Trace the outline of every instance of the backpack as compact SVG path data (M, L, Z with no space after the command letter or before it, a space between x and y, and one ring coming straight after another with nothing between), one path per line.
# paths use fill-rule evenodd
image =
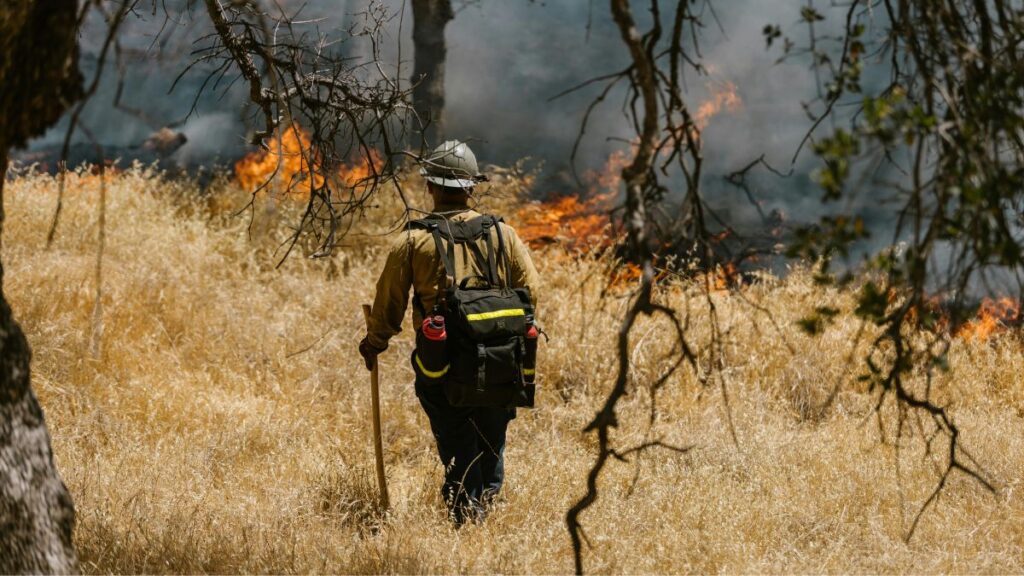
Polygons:
M412 221L408 226L430 231L445 271L438 283L438 299L431 316L442 315L447 338L444 342L428 341L421 330L417 329L417 350L414 354L413 367L421 381L441 385L450 404L460 407L532 407L535 387L524 376L524 363L527 353L527 332L533 322L534 309L528 287L510 288L511 267L498 217L483 215L466 221L452 221L436 217ZM461 279L455 277L455 245L465 245L485 275L471 275ZM504 280L499 279L498 270L505 271ZM485 251L478 244L483 239ZM532 361L528 371L532 375Z

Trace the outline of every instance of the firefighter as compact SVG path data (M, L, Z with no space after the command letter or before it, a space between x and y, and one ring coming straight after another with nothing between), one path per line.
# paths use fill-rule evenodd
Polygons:
M501 490L504 474L504 450L507 425L515 416L515 408L506 406L480 407L458 407L451 403L440 385L430 382L442 373L424 372L424 364L445 364L438 359L420 358L425 350L418 349L413 357L416 396L428 418L445 474L442 491L452 521L458 526L469 520L482 521L487 505ZM438 279L445 278L445 266L430 231L410 226L392 245L378 282L367 334L358 347L368 369L372 368L378 355L387 349L390 338L401 331L411 288L413 292L413 324L419 332L417 342L423 335L424 317L435 308L441 288ZM482 216L470 207L474 186L487 178L479 172L475 156L466 143L449 140L436 148L426 159L421 170L433 202L431 217L443 222L464 222ZM526 246L510 226L499 223L508 265L496 271L511 288L526 287L536 305L538 275ZM455 277L462 279L486 275L486 262L474 256L478 249L454 251ZM483 240L479 240L477 248L484 250Z

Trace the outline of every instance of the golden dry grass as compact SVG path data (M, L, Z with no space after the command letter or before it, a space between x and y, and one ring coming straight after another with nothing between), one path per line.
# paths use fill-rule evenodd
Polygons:
M601 298L603 262L568 258L553 249L536 257L544 278L541 312L553 340L542 350L540 407L521 412L510 428L505 498L485 525L453 530L444 519L437 493L441 473L427 425L412 391L407 330L382 359L385 448L394 510L382 520L375 511L367 376L354 349L363 331L359 305L370 300L385 241L365 223L334 259L313 261L297 255L275 271L271 251L290 210L260 211L250 239L243 220L226 218L219 207L239 199L227 189L200 201L193 187L136 169L114 178L109 185L99 356L92 356L98 192L95 178L72 178L56 243L46 250L45 236L56 199L56 184L47 176L22 176L7 184L3 254L7 295L34 348L33 382L47 415L58 464L79 512L75 540L86 572L568 572L573 567L563 513L582 490L595 443L580 431L599 405L614 373L614 337L625 302L618 297ZM937 477L918 440L883 445L869 394L855 387L844 362L858 324L850 314L851 295L814 287L807 274L796 270L786 281L768 280L743 290L745 298L768 308L781 329L734 294L714 295L728 335L726 374L738 444L732 442L719 387L704 387L686 370L662 392L653 433L674 444L694 446L687 455L651 451L632 464L613 464L601 479L601 500L583 517L592 548L585 563L592 572L927 572L1024 572L1024 385L1024 347L1012 334L988 343L955 343L950 372L939 377L939 395L949 400L968 446L1000 486L995 496L963 477L955 477L908 545L901 538ZM626 444L644 439L649 397L642 385L661 370L671 342L664 321L643 320L631 347L639 389L624 401L615 441ZM681 311L692 309L691 336L698 342L708 338L700 297L684 283L660 289L658 298ZM845 310L833 328L815 340L793 327L809 307L827 303ZM395 199L383 199L370 219L395 212ZM828 409L818 407L838 381L844 389ZM507 206L510 186L497 184Z

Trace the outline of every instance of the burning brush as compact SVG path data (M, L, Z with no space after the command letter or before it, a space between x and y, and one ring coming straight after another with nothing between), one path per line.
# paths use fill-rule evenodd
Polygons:
M244 190L254 192L268 186L272 193L297 200L307 200L311 189L322 188L327 182L351 188L363 185L383 162L375 149L355 163L341 166L335 170L329 169L318 150L313 147L308 133L297 124L285 129L280 136L271 138L264 147L247 155L235 163L235 179Z
M577 194L556 195L543 202L531 202L519 210L515 218L518 234L534 249L556 244L565 249L566 253L580 255L606 251L615 245L616 224L613 220L612 214L622 186L621 171L630 163L632 151L619 150L610 155L600 170L586 172L583 178L585 189ZM737 112L743 103L735 84L726 80L712 78L707 83L708 98L698 106L693 116L693 128L697 139L713 118L724 111ZM711 271L706 273L709 289L714 292L738 285L741 276L736 262L726 259L725 264L707 266ZM640 269L627 261L609 273L612 285L624 285L640 278ZM666 246L664 252L674 254L686 254L672 246ZM724 245L724 237L712 239L714 243ZM664 269L659 275L659 279L669 275Z
M1021 301L1008 297L1002 297L995 299L983 299L975 318L962 325L956 332L956 336L969 341L977 341L984 342L996 335L1006 331L1011 328L1021 326Z
M997 336L1021 327L1024 320L1021 315L1021 301L1011 297L983 298L980 303L973 318L963 321L964 306L933 296L925 299L925 314L921 314L917 307L912 307L908 312L907 318L910 323L916 325L923 322L927 329L935 333L948 334L967 341L986 342ZM890 295L890 302L894 302L895 296ZM921 318L929 318L925 322Z

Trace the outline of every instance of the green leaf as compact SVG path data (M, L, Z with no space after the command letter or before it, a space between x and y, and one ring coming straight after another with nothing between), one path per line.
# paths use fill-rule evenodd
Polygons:
M888 306L888 296L876 283L868 281L863 287L858 297L858 302L854 312L857 316L871 321L879 325L885 317Z
M825 18L822 14L812 7L808 6L801 7L801 20L805 22L811 23L825 20Z

